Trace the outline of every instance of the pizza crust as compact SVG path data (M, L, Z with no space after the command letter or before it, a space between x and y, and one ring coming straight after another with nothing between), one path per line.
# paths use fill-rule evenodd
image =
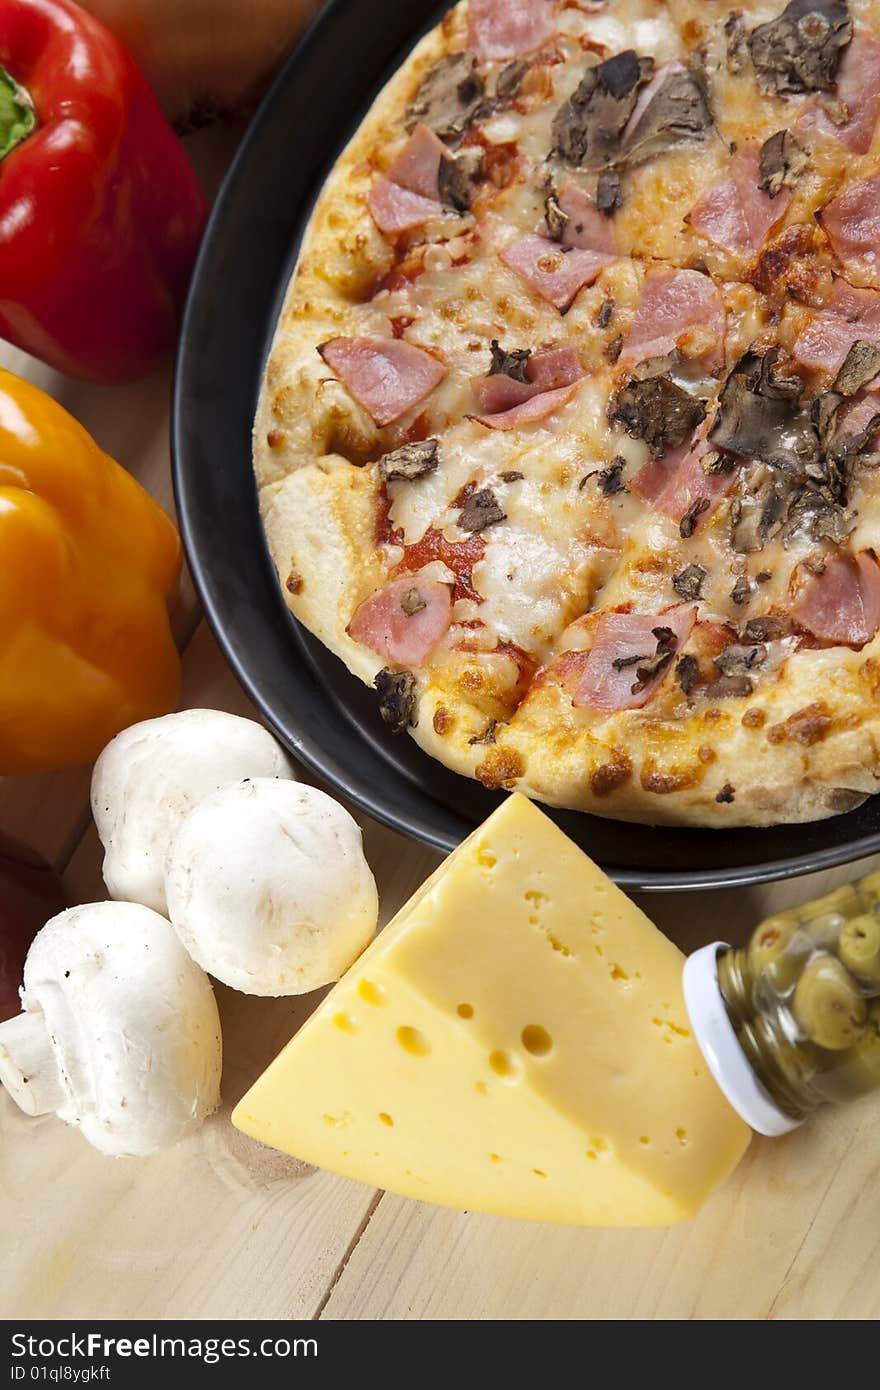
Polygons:
M811 821L849 810L877 790L880 755L876 701L880 688L880 637L861 650L800 651L750 696L691 711L649 706L600 718L573 707L570 690L540 674L523 699L522 671L514 658L491 651L444 652L418 675L415 740L432 758L488 786L517 789L541 801L623 820L716 827ZM361 679L370 685L385 662L346 632L354 610L388 578L388 552L377 543L376 463L389 439L333 376L315 349L330 337L371 331L369 294L393 265L392 249L369 215L365 197L378 170L402 141L400 117L430 65L464 45L466 14L460 5L416 49L378 98L363 125L338 160L317 202L286 297L264 375L254 429L254 465L268 543L289 610ZM576 640L570 628L601 593L603 604L649 607L659 593L671 604L669 566L657 568L656 555L675 545L676 527L662 518L653 520L657 536L634 541L626 520L608 507L591 519L591 544L601 543L576 579L553 590L560 640L544 642L534 629L530 652L541 664ZM554 433L493 435L464 419L448 433L449 477L487 479L521 468L538 491L553 484L577 507L576 483L599 452L604 412L580 402L554 422ZM643 175L641 194L621 218L631 235L645 238L649 254L685 264L694 253L694 234L681 231L681 209L691 207L710 174L685 150ZM602 300L613 296L619 331L625 335L637 306L649 260L617 262L579 297L563 324L597 360L604 342L594 325ZM508 340L551 341L560 332L559 315L509 278L496 304ZM711 268L734 277L725 290L730 353L741 352L766 324L762 296L700 241ZM798 194L805 218L826 200L840 175L825 149ZM406 483L392 489L392 519L417 532L431 508L406 499ZM487 309L475 283L473 298L437 327L438 334L458 335ZM777 99L761 119L732 105L723 120L758 139L776 117ZM610 15L596 17L597 30L618 24L622 47L657 8L647 3L630 7L643 16L631 25ZM599 363L596 399L607 400L613 370ZM705 11L694 2L674 6L680 23ZM668 202L679 214L664 221L644 212ZM753 6L756 22L777 14L778 5ZM434 321L413 326L427 345ZM442 402L461 414L450 383ZM630 562L634 543L646 552L640 567ZM799 308L779 332L794 336ZM631 556L617 570L607 557ZM478 327L487 340L495 321ZM388 332L376 314L375 332Z

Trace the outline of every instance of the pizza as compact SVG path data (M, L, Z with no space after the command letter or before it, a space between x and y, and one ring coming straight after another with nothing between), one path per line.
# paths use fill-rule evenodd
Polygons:
M461 774L547 802L621 819L718 827L808 821L852 809L878 788L880 759L880 1L774 0L731 8L717 0L471 0L452 9L397 70L332 170L312 215L265 369L253 440L262 522L290 611L376 693L376 718Z

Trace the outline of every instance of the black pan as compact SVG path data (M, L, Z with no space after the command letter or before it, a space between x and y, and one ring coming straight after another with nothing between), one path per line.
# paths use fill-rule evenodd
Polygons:
M419 35L437 20L447 6L412 0L337 0L329 5L286 64L248 131L219 196L198 261L185 315L175 383L172 438L177 505L190 565L210 623L235 673L266 719L290 750L329 784L377 819L440 850L449 851L496 805L499 798L426 757L409 738L390 737L378 718L376 698L292 619L282 601L259 521L250 458L250 435L260 375L304 223L326 172L377 92ZM621 884L631 889L666 890L753 883L805 873L880 851L880 799L874 798L854 813L806 826L719 832L637 826L570 812L552 812L559 825Z

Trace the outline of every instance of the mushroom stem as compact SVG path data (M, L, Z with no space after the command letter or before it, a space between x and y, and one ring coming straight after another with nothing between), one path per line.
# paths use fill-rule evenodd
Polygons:
M43 1015L37 1012L22 1012L0 1025L0 1081L17 1105L31 1117L56 1111L64 1104L65 1096Z

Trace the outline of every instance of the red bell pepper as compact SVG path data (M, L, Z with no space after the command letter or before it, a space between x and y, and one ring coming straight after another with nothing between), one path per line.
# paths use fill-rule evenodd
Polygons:
M0 335L64 372L107 383L133 378L150 369L173 345L181 306L205 220L206 202L194 171L132 57L102 24L69 0L0 0Z

